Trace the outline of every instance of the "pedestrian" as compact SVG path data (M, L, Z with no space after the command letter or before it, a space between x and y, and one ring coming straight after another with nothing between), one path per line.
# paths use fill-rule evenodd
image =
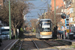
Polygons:
M56 25L54 28L53 38L56 38L57 40L57 31L58 27Z

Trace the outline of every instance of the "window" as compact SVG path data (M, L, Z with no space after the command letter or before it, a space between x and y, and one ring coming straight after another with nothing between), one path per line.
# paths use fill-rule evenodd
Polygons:
M9 32L2 32L2 35L9 35Z
M50 28L42 28L42 31L49 32L50 30Z
M1 32L5 31L9 31L9 29L1 29Z

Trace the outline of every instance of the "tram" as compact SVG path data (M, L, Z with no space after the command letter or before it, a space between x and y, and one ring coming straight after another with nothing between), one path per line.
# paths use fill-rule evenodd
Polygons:
M52 38L52 28L51 30L52 26L51 19L40 19L36 24L36 38L41 39L48 39Z

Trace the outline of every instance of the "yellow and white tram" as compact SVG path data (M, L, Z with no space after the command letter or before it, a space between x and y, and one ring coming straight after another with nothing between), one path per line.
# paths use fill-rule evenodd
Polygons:
M52 24L50 19L40 19L36 24L36 38L43 39L47 39L52 38L52 31L51 26L52 28Z

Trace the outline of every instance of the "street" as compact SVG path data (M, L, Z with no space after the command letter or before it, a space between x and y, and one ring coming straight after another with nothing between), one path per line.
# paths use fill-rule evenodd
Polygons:
M17 40L3 40L2 45L1 47L0 45L0 50L8 50L6 49L10 48L10 46Z

